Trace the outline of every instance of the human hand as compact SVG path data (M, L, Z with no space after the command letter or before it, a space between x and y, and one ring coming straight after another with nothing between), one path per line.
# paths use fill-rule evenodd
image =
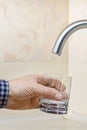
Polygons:
M56 100L60 100L68 98L68 96L66 92L65 91L65 87L59 80L50 78L51 77L46 77L42 75L30 75L26 76L12 80L9 81L9 94L8 101L6 107L7 109L11 109L18 110L38 108L39 106L39 101L40 97L44 97L50 99Z

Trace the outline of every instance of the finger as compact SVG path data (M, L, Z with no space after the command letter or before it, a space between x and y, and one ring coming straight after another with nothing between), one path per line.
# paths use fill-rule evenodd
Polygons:
M63 91L59 91L54 88L47 87L40 84L38 84L38 86L34 88L34 93L36 96L40 95L38 96L42 96L49 99L53 99L58 100L67 99L68 98L68 94L67 93Z
M64 91L66 88L62 83L60 80L52 78L53 77L44 76L41 76L37 77L37 83L47 86L48 86L58 89L60 91Z

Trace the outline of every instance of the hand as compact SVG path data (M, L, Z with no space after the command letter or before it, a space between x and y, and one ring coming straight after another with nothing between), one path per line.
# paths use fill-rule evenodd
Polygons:
M27 76L19 78L12 80L9 81L9 94L8 101L6 107L8 109L13 109L17 110L22 109L29 109L38 108L39 106L39 100L41 96L42 96L46 98L56 100L60 100L68 98L68 96L66 92L64 91L65 89L65 87L59 80L46 77L45 77L42 75L30 75L28 76Z

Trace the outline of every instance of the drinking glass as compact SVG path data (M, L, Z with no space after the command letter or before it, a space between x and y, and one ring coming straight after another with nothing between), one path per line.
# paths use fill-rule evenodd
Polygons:
M72 78L70 76L66 75L52 74L46 74L46 76L50 78L50 77L54 79L54 78L60 80L62 83L62 85L63 83L66 88L67 89L63 91L67 92L68 96L69 96L68 99L64 99L59 101L47 99L43 97L40 98L40 110L48 113L59 114L67 114L68 110L69 99L70 95L71 81ZM61 89L60 91L62 91Z

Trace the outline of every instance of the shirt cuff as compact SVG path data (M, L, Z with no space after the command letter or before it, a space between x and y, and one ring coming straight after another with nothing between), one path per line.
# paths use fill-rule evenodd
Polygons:
M9 85L8 81L4 80L0 80L0 108L4 108L6 106L9 94Z

